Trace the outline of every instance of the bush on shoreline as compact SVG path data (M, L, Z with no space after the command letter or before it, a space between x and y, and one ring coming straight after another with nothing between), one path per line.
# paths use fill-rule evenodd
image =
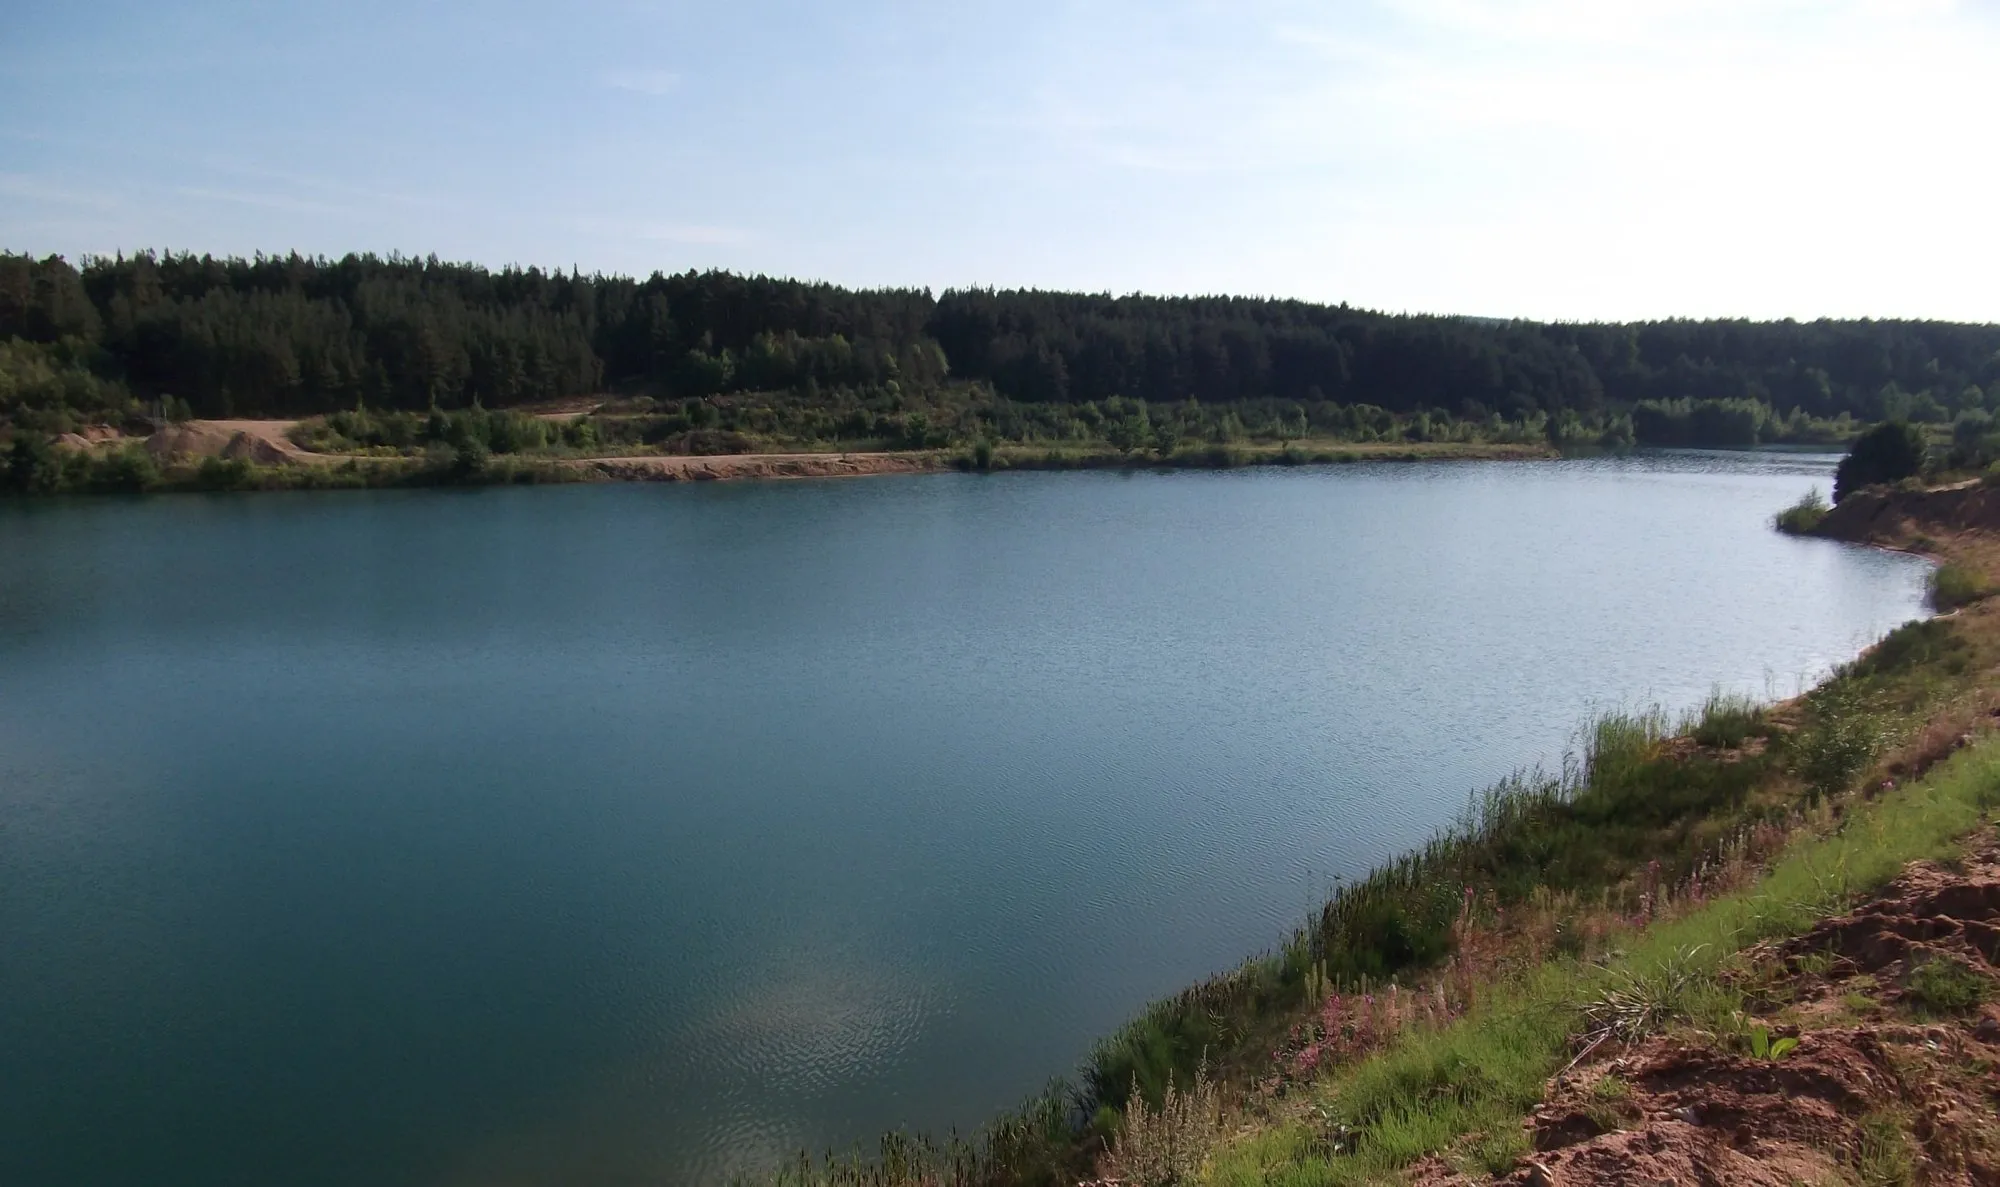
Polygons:
M1979 574L1959 564L1947 563L1939 566L1930 573L1927 583L1928 602L1939 613L1947 613L1982 599L1991 592Z
M1774 520L1777 530L1794 535L1806 535L1817 529L1832 508L1818 488L1814 487L1790 507L1778 513Z

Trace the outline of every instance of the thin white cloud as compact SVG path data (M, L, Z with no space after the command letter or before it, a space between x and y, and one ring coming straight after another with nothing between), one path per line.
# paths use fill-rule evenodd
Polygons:
M683 78L676 72L656 69L610 71L601 77L603 86L617 90L655 97L668 95L680 87Z

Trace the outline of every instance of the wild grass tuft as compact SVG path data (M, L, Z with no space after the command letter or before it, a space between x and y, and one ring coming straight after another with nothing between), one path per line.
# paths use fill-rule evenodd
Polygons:
M1876 1112L1863 1119L1859 1146L1855 1153L1853 1168L1862 1187L1909 1187L1917 1181L1916 1160L1906 1133L1906 1122L1892 1113Z
M1931 1017L1948 1017L1968 1015L1977 1011L1991 996L1992 985L1963 960L1947 955L1938 955L1925 960L1910 971L1905 979L1906 1000L1921 1014Z
M1762 706L1747 696L1727 694L1716 688L1700 708L1681 721L1681 732L1692 737L1701 745L1718 749L1732 749L1740 747L1751 737L1761 735L1765 729L1765 712Z
M1113 1142L1108 1160L1115 1181L1139 1187L1172 1187L1192 1183L1224 1133L1224 1117L1219 1094L1203 1062L1184 1091L1170 1082L1157 1109L1141 1099L1133 1101Z
M1701 960L1702 947L1680 950L1652 966L1622 969L1614 974L1613 983L1585 1008L1584 1015L1593 1036L1608 1036L1631 1042L1662 1032L1674 1023L1686 1021L1700 1013L1714 1013L1711 999L1719 990Z

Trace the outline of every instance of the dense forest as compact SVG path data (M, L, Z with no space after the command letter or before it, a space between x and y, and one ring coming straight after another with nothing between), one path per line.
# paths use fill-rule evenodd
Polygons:
M1422 433L1447 422L1585 427L1656 444L1742 444L1800 438L1813 420L1942 422L2000 407L2000 326L1898 321L1674 321L1633 324L1557 324L1403 315L1272 299L1121 297L1029 291L862 290L717 272L626 278L365 255L239 259L152 253L82 261L0 254L0 421L21 430L51 432L143 411L208 417L324 414L345 410L489 410L601 394L673 409L692 429L753 404L806 429L927 444L978 433L1025 439L1163 419L1226 431L1232 419L1290 432Z

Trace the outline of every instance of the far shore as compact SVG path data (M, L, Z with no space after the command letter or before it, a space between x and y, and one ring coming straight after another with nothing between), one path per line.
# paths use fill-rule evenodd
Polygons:
M68 451L107 457L120 449L142 448L160 472L156 489L281 489L448 484L621 481L644 482L771 480L969 471L1105 469L1212 469L1272 465L1321 465L1366 462L1548 460L1561 454L1546 443L1440 442L1354 442L1329 439L1194 445L1164 455L1153 451L1122 452L1105 446L1005 443L988 446L914 450L788 450L706 455L635 453L595 455L532 453L491 455L478 465L443 468L421 456L324 453L301 448L290 434L299 421L288 419L215 419L164 425L148 437L94 427L61 439Z

